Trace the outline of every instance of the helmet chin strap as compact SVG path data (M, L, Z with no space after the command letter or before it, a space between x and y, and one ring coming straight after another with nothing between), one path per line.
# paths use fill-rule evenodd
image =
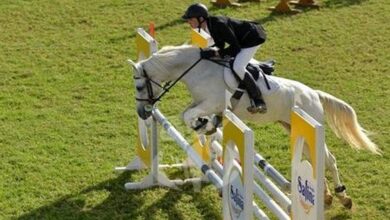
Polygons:
M201 26L203 22L205 22L205 19L203 19L203 21L200 21L200 17L197 17L198 25L198 32L199 34L201 30Z

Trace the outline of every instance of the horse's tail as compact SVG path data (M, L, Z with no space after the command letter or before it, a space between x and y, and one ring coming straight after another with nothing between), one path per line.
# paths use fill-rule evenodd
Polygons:
M381 151L376 144L371 141L368 136L366 130L361 127L357 119L357 116L354 110L350 105L343 101L329 94L322 91L316 90L321 102L324 109L325 115L328 123L331 128L338 137L343 139L349 143L352 147L359 150L364 148L372 152L372 153L381 155Z

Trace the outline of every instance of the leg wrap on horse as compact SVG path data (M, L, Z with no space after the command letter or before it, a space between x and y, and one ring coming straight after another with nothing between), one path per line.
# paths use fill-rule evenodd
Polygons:
M208 123L208 119L204 118L198 118L197 121L197 126L193 128L196 132L197 131L201 128L203 127Z
M335 188L336 195L344 207L350 209L352 208L352 199L348 196L346 194L346 187L343 185L342 185Z
M341 193L345 191L346 189L347 188L343 185L336 187L335 190L336 193Z

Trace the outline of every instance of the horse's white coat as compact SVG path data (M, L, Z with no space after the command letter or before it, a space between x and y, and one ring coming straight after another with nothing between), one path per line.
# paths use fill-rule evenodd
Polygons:
M294 105L298 106L320 123L324 123L325 115L330 126L337 136L345 140L353 147L357 149L365 148L374 153L380 154L380 150L377 147L367 136L357 121L357 118L353 108L343 101L322 91L314 90L299 82L274 76L269 76L272 90L268 91L262 78L257 81L262 91L264 100L267 105L268 111L264 114L251 114L246 109L249 104L248 96L245 94L233 111L241 119L259 123L276 122L280 122L289 130L291 109ZM194 128L199 117L209 116L223 112L225 105L225 91L232 89L225 83L224 76L224 67L203 59L181 80L186 86L192 96L192 102L183 113L183 120L190 127ZM138 87L146 82L143 75L143 70L145 70L150 78L158 82L164 82L174 80L180 76L183 72L200 58L199 53L199 49L188 45L173 47L166 47L148 59L134 65L135 69L134 74L140 78L136 83ZM326 160L326 166L332 172L335 187L341 186L342 184L339 178L335 157L330 153L325 144ZM147 103L146 101L137 101L137 110L139 115L144 118L150 115L143 109ZM136 95L141 98L149 98L146 89L138 89ZM162 89L153 85L154 94L158 94ZM342 199L346 199L345 191L337 194ZM231 80L227 80L229 85L233 84Z

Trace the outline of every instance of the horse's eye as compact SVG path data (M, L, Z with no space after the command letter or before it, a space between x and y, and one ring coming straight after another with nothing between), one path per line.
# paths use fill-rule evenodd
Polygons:
M144 83L140 83L136 85L136 89L138 92L142 91L145 87Z

